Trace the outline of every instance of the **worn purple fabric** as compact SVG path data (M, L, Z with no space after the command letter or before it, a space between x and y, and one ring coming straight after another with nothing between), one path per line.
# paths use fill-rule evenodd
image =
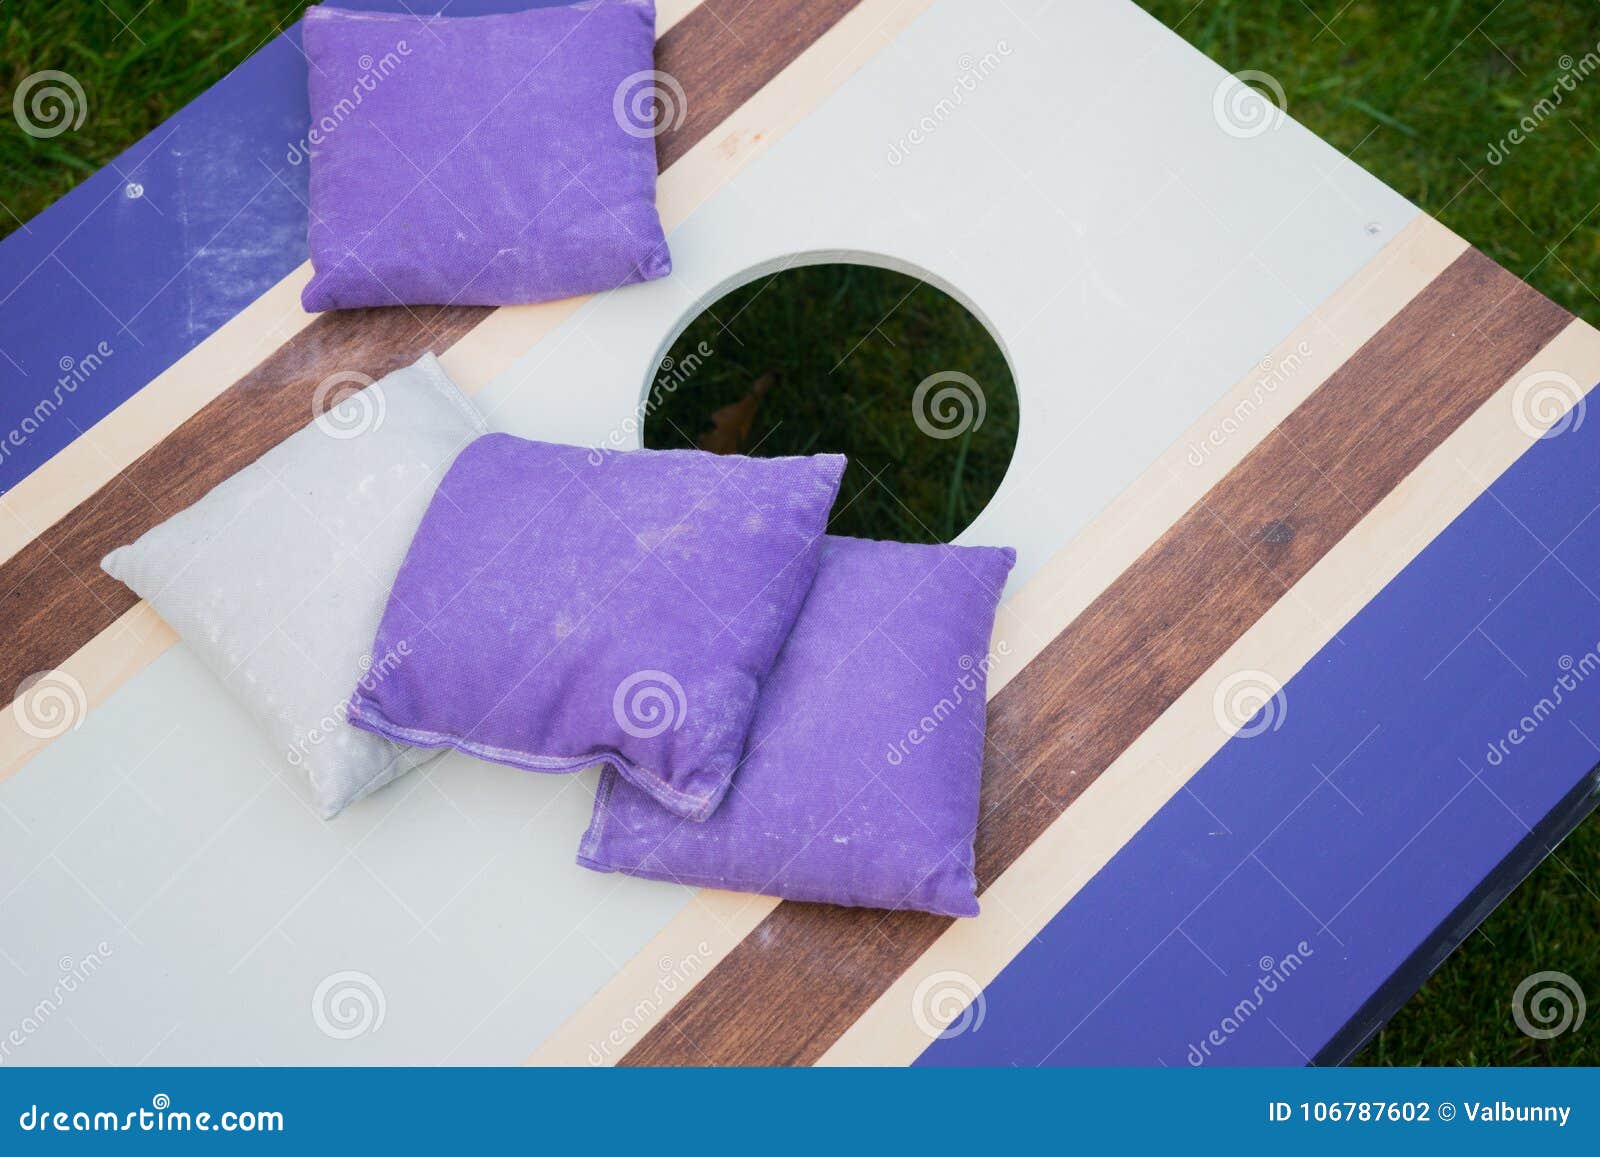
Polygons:
M486 759L544 772L571 772L604 761L676 814L702 820L722 801L753 717L757 696L810 588L845 461L840 455L762 459L683 451L605 452L490 434L463 450L439 486L394 585L377 637L378 654L402 653L406 660L373 687L356 689L349 722L395 740L425 747L449 745Z
M504 304L538 302L665 276L671 264L655 205L656 163L653 124L642 120L653 92L666 95L653 68L654 0L587 0L570 6L473 17L413 16L312 7L303 20L312 124L302 150L310 156L310 252L315 273L301 296L307 310L407 304Z
M686 824L607 769L601 776L592 823L579 848L578 862L586 867L675 882L852 906L922 910L953 916L976 916L973 839L978 819L990 645L997 604L1016 555L1008 548L932 546L828 537L810 594L760 698L745 755L724 804L703 824Z

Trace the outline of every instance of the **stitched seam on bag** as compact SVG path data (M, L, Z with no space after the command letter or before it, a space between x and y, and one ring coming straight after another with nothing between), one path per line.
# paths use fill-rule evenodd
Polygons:
M711 795L698 796L691 795L673 787L662 779L659 775L619 755L609 761L623 777L648 794L658 796L664 794L683 804L693 806L695 813L705 819L705 810L715 797ZM648 781L640 784L635 775Z
M607 870L614 870L608 862L596 859L608 816L608 805L614 791L617 775L614 769L608 766L602 773L596 796L591 823L580 844L579 858L598 868L603 867Z
M690 795L672 787L647 769L632 764L619 754L604 752L572 757L544 756L515 749L497 747L468 740L452 733L410 728L392 722L375 709L366 707L361 700L352 700L349 712L351 719L358 719L390 738L425 746L448 745L469 754L534 771L574 771L604 763L632 781L627 772L633 770L646 777L665 794L700 811L711 802L712 797ZM656 794L648 787L638 785L649 794Z

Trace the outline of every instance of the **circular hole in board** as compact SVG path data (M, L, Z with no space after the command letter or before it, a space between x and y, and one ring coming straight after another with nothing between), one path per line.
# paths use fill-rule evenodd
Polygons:
M829 529L834 534L918 542L950 542L980 514L1000 485L1015 449L1019 418L1018 395L1007 359L985 322L949 293L907 272L861 263L835 261L790 266L745 280L693 314L660 358L645 389L643 443L652 449L694 448L771 457L837 451L850 459Z

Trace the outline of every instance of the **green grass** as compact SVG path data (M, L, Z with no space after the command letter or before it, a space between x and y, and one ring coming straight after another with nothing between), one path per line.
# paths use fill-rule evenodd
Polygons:
M1498 165L1485 156L1559 82L1565 57L1581 58L1600 41L1600 18L1593 3L1385 0L1202 0L1142 0L1154 15L1228 68L1266 71L1282 85L1290 114L1572 312L1600 324L1600 146L1600 74L1588 77ZM693 443L715 408L737 401L764 374L779 375L755 414L747 443L765 454L840 449L856 457L836 531L916 539L947 538L971 517L998 482L1015 436L1016 403L1005 367L980 327L940 293L885 274L818 268L742 289L693 326L673 350L678 366L702 339L715 352L670 392L646 429L651 445ZM203 90L296 14L303 4L171 3L141 8L128 0L75 5L13 0L0 4L8 92L38 69L70 71L84 87L90 111L81 129L47 141L25 136L8 116L0 129L0 229L14 229ZM1582 1030L1536 1043L1515 1028L1509 1012L1513 990L1531 972L1559 969L1600 996L1600 823L1592 819L1532 875L1395 1018L1359 1061L1376 1064L1600 1063L1600 1012ZM911 422L911 393L927 373L963 370L980 383L988 407L984 426L958 439L929 440Z

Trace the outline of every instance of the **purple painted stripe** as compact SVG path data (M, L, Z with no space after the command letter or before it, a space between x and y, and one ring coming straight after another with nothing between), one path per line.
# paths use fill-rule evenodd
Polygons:
M156 130L0 244L0 495L188 352L306 258L305 164L290 162L290 150L308 131L306 70L297 22ZM422 6L466 15L559 3L563 0L457 0ZM343 7L404 11L402 0L342 0ZM70 149L70 135L56 142ZM89 116L98 94L90 92Z
M932 1044L919 1064L1301 1064L1318 1052L1517 844L1600 762L1600 479L1600 421L1579 426L1535 445L1348 624L1285 688L1279 728L1229 742L1050 923L986 990L982 1027Z

